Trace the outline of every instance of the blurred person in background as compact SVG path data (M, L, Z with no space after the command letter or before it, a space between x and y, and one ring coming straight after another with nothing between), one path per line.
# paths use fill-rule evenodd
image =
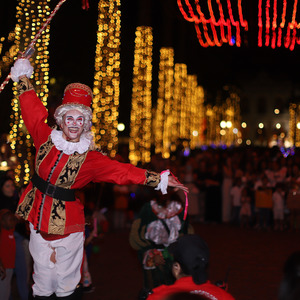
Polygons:
M198 235L184 235L169 247L169 251L173 256L172 272L176 280L174 284L170 285L162 285L153 289L152 293L149 294L147 300L164 300L168 297L179 292L187 292L207 297L207 299L222 300L233 300L234 298L227 292L223 289L211 283L208 279L207 269L209 261L209 250L205 241Z

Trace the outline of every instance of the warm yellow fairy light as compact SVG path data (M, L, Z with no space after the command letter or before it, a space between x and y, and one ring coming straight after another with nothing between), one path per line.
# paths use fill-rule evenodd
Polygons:
M205 120L204 97L204 92L203 87L194 85L192 92L191 112L190 113L191 117L190 138L190 145L191 149L193 149L200 146L204 144L204 124ZM198 134L196 135L192 133L196 131ZM197 80L195 77L195 84L197 84Z
M130 128L129 151L129 158L132 164L137 164L138 162L145 163L150 162L151 158L151 154L150 150L151 146L151 111L152 103L151 99L152 75L152 56L153 40L152 27L141 26L136 28L133 75L132 102Z
M15 32L10 32L7 39L5 37L1 37L0 40L0 56L2 53L2 51L5 51L4 55L2 55L0 62L0 78L4 75L4 71L9 71L9 68L13 62L14 58L17 54L17 48L15 42L14 44L15 36ZM3 50L4 43L8 45L10 45L8 50L7 51Z
M120 39L121 21L120 0L112 0L110 1L99 1L98 8L99 12L98 17L98 23L97 40L95 60L95 71L93 92L94 96L92 107L93 107L93 123L92 130L94 134L96 144L108 150L111 157L115 157L116 153L118 141L118 114L120 90Z
M300 145L300 131L298 125L300 121L300 105L294 103L290 103L289 110L289 130L288 139L291 143L293 145L297 147L299 147Z
M17 154L19 164L15 170L17 183L22 184L28 183L30 178L30 167L32 163L33 155L31 151L33 144L30 136L28 133L20 114L20 109L17 96L16 85L14 83L12 104L11 125L10 137L11 143L12 153ZM50 13L49 0L44 0L39 2L38 5L32 1L28 0L19 0L16 9L16 16L17 22L15 30L15 52L24 51L28 46L30 42L36 35L38 31L45 22ZM49 76L49 53L48 48L50 36L49 25L40 37L36 42L35 47L35 52L31 59L31 62L34 66L34 74L33 74L35 90L45 106L47 105Z
M185 138L185 121L186 111L184 107L186 96L185 97L187 82L187 65L183 64L176 63L174 70L174 83L173 102L172 113L171 111L173 127L171 133L171 144L177 144L179 138Z
M157 153L161 153L163 158L168 158L170 155L171 133L172 131L172 114L171 116L173 101L174 77L174 52L173 48L161 48L160 52L159 75L158 74L159 79L158 94L157 106L154 118L154 128L153 132L154 136L155 152Z
M218 135L213 143L218 144L224 144L228 146L233 145L237 145L239 136L238 134L237 128L239 128L241 122L240 109L240 99L237 91L234 87L230 87L226 90L229 90L229 94L224 103L220 105L216 105L215 108L217 112L217 123L218 121L217 127L221 128Z

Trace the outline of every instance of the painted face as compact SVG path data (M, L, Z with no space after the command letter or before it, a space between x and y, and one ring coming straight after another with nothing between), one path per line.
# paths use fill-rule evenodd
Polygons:
M84 118L83 114L79 111L75 109L74 109L67 111L63 118L63 121L61 125L61 128L63 132L63 138L71 142L78 142L83 131L84 127Z

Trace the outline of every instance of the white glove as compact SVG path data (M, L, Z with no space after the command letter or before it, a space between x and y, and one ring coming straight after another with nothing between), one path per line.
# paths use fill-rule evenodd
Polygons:
M15 61L14 65L11 69L11 77L14 82L18 82L20 76L24 76L24 75L28 78L30 78L33 73L33 68L31 65L29 60L27 59L20 58Z
M170 173L170 171L169 170L165 170L165 171L161 173L160 177L161 177L160 183L158 185L155 189L156 190L161 190L162 194L167 194L168 181L168 177Z

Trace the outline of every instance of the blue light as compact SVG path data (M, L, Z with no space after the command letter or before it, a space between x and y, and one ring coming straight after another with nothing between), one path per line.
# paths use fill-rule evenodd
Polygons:
M185 148L184 151L183 155L186 157L190 155L190 149L189 148Z

